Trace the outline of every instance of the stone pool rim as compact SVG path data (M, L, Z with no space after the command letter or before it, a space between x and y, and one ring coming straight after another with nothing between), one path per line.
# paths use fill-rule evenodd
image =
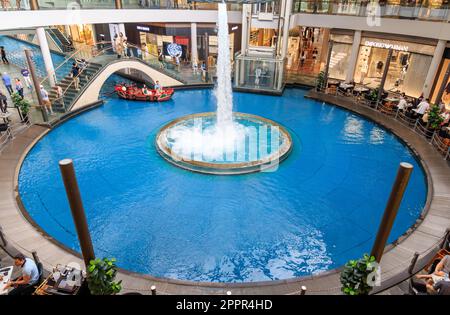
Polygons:
M273 167L271 163L276 160L280 163L287 158L292 149L293 143L290 133L280 124L270 119L257 115L240 112L233 112L233 118L241 118L260 123L262 122L268 125L278 127L286 142L276 153L273 153L263 159L246 162L217 163L193 160L187 160L173 152L168 146L163 143L162 139L166 134L169 129L184 121L191 120L197 118L207 118L216 117L216 112L204 112L200 113L191 114L179 117L167 123L160 128L155 138L155 146L158 153L168 162L178 167L191 171L205 174L216 175L239 175L263 171L269 168Z
M269 285L273 286L309 280L315 280L339 272L343 266L337 268L328 270L315 275L311 275L279 280L230 283L226 282L207 282L183 280L152 276L147 274L139 273L120 268L119 271L125 275L136 276L148 280L162 281L171 284L177 284L186 285L192 287L229 288L255 288ZM393 244L398 245L404 241L415 232L424 219L430 207L431 202L434 196L433 182L427 162L422 157L407 140L402 138L397 131L385 125L383 121L379 121L375 120L376 111L373 111L368 114L360 113L351 108L333 101L327 101L327 106L337 106L357 115L363 116L370 121L380 125L403 141L418 160L424 171L427 184L427 198L421 215L411 227L401 236L395 241L385 247L385 254L396 248ZM18 192L18 178L22 164L28 153L36 144L41 139L53 129L49 129L36 136L21 154L16 166L13 182L14 193L19 210L26 219L41 235L44 239L48 240L62 249L80 259L81 254L68 247L52 237L35 222L28 213L21 202L20 194ZM88 110L95 108L102 104L95 104L94 106L86 107L70 117L56 124L55 128L59 126L64 122ZM412 137L417 137L420 142L426 141L416 134ZM387 121L391 120L398 124L391 117L383 116ZM401 125L400 129L409 129ZM189 293L189 287L185 288ZM434 151L432 147L429 148Z

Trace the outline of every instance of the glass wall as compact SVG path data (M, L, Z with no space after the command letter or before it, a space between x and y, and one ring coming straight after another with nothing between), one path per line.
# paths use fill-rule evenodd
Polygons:
M450 107L450 76L447 81L448 82L444 82L445 77L447 69L450 67L450 58L445 58L442 63L440 72L439 72L431 100L434 103L440 103L437 99L438 94L441 87L444 86L445 89L441 100L447 107Z
M235 87L254 90L264 90L277 92L281 92L283 87L284 77L283 71L284 67L284 62L280 59L269 59L253 56L241 56L236 57L234 83Z

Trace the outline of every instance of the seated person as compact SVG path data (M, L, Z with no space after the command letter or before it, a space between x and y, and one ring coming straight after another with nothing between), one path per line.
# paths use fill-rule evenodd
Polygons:
M407 102L405 93L402 93L399 100L398 105L397 103L397 108L402 111L404 111L408 109L411 105Z
M150 93L147 87L146 86L145 84L142 89L142 94L145 95L150 95Z
M39 271L37 266L33 259L27 258L22 254L19 254L14 257L14 264L22 269L22 276L12 281L10 281L6 284L5 289L13 287L14 289L9 292L9 295L22 295L31 294L34 290L33 286L37 284L39 280Z
M448 277L450 272L450 255L445 255L441 260L436 266L434 271L430 274L426 274L418 275L417 274L416 279L422 279L426 281L427 286L432 286L442 280L449 279Z
M427 284L427 292L431 294L440 295L450 295L450 281L447 276L447 280L442 280L437 282L432 285L431 284Z
M429 108L430 108L429 99L427 98L426 100L422 100L418 105L416 109L413 109L414 114L414 118L422 117Z
M155 86L154 84L154 89L157 90L162 90L162 86L160 85L159 81L156 81Z

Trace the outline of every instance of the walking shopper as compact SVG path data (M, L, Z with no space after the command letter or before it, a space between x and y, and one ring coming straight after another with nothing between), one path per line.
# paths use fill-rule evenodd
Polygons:
M26 86L27 84L28 89L32 89L32 84L30 76L30 73L28 69L27 68L23 68L21 71L21 73L24 79Z
M6 56L6 52L3 45L2 47L1 45L0 49L0 53L2 61L5 64L9 64L9 62Z
M7 111L7 98L0 90L0 108L1 112L6 113Z
M24 94L23 90L24 90L22 82L21 83L20 79L16 78L15 81L15 88L18 94L20 95L21 99L24 99Z
M78 92L79 88L79 79L80 69L76 62L74 62L71 71L71 73L73 80L74 87Z
M44 107L48 114L53 115L52 105L50 101L48 93L43 86L44 85L40 85L40 93L43 103Z
M7 72L4 72L2 76L2 80L7 90L10 95L14 92L12 87L11 80L11 79Z

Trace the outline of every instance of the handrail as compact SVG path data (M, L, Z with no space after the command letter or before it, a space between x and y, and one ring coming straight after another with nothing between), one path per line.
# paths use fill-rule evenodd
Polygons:
M69 56L65 58L66 59L55 68L54 69L52 73L43 78L43 80L39 83L42 84L47 80L50 78L48 77L55 75L57 70L58 70L62 67L68 63L66 62L72 61L72 63L76 55L82 51L86 50L86 47L85 45L84 47L80 48L74 52ZM87 46L88 47L93 47L97 45L104 44L110 44L113 42L107 41L105 42L99 42L95 45L91 45Z

